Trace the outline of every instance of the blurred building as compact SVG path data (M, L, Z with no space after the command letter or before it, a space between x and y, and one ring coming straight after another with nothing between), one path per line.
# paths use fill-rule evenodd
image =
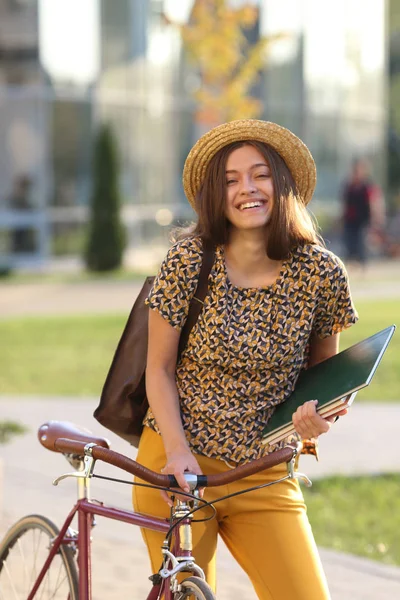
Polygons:
M0 0L0 126L2 145L0 156L0 245L5 263L18 265L45 259L51 255L81 251L91 186L91 158L93 134L99 120L106 119L112 122L118 140L125 219L132 245L166 243L166 225L193 217L183 194L180 178L185 156L199 134L194 118L193 90L200 84L195 68L185 60L178 30L169 21L189 22L193 0ZM263 101L263 118L286 125L307 142L317 162L318 184L312 207L316 213L335 213L341 183L353 158L363 155L371 159L375 179L385 187L387 133L386 110L387 61L385 35L387 3L383 0L338 0L324 3L317 0L253 0L259 7L259 20L248 36L252 40L280 32L288 34L272 46L265 60L265 68L253 92ZM232 5L240 5L242 0L231 0Z
M45 79L40 65L39 54L39 38L37 4L15 0L0 0L0 133L1 139L0 166L0 251L5 262L9 264L10 258L4 255L12 254L15 261L26 261L48 253L49 238L47 209L47 202L49 186L48 143L48 134L49 122L47 108L42 92Z

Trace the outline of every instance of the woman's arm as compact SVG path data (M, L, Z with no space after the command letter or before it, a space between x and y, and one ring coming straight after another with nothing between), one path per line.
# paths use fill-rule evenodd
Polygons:
M316 438L323 433L329 431L331 424L335 421L337 416L346 414L347 410L345 409L334 416L326 418L321 417L317 412L317 400L312 400L299 407L293 415L292 418L295 429L301 435L302 439ZM310 348L309 367L310 367L337 354L339 350L339 338L340 334L335 334L323 339L313 334L310 340Z
M167 459L167 463L163 470L164 473L174 474L181 488L185 491L190 491L182 474L186 471L201 475L201 470L188 445L181 421L179 399L175 376L178 348L179 344L180 332L169 324L157 311L149 310L149 336L146 375L146 390L149 403L161 433Z
M339 340L340 334L336 334L322 339L313 333L310 340L310 349L309 362L308 367L314 366L314 365L335 355L339 352Z

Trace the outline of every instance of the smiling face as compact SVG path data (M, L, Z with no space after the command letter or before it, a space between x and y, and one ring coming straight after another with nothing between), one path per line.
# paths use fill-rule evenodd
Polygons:
M249 231L264 235L267 253L272 260L281 260L288 258L293 247L306 243L321 243L302 199L298 194L295 180L283 159L275 149L268 144L254 140L233 142L220 149L210 160L196 198L196 210L198 214L198 222L192 232L212 246L229 244L231 235ZM248 202L255 203L249 206Z
M228 157L226 165L226 216L231 225L238 229L255 229L264 228L270 223L274 200L274 187L269 165L264 157L254 146L244 145L232 151Z

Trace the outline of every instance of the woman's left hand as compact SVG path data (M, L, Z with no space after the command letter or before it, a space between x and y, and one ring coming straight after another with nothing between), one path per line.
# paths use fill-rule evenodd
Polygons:
M326 418L321 417L316 410L318 404L318 400L312 400L300 406L292 416L293 424L297 433L304 439L316 438L323 433L326 433L330 428L337 416L341 416L347 414L347 409L343 409L333 416Z

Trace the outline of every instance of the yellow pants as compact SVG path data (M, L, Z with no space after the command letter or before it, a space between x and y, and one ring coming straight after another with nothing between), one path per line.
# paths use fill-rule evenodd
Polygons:
M219 534L234 557L248 575L260 600L329 600L330 595L306 512L304 501L297 481L289 480L281 483L216 503L217 516L208 522L193 524L193 554L197 563L205 571L207 580L214 590L216 585L216 554L217 538ZM140 443L137 460L144 465L159 472L166 462L161 436L145 426ZM204 498L208 501L213 501L222 496L276 479L286 474L285 464L231 484L205 490ZM135 510L149 514L165 517L169 516L169 508L158 491L134 486L133 499ZM161 545L164 537L162 533L141 529L149 554L154 574L159 570L161 563ZM196 455L201 468L205 474L224 472L230 468L222 461ZM197 515L206 516L202 510Z

